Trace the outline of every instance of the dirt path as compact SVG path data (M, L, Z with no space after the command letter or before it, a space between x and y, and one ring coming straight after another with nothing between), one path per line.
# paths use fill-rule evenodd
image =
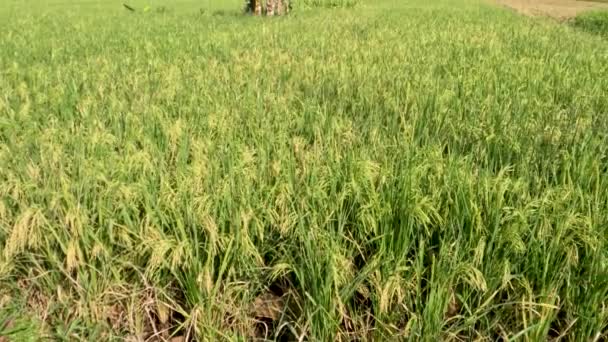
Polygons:
M608 3L603 3L572 0L496 0L499 4L510 7L523 14L530 15L536 15L549 16L561 19L565 19L576 16L579 13L583 11L598 9L603 9L608 10Z

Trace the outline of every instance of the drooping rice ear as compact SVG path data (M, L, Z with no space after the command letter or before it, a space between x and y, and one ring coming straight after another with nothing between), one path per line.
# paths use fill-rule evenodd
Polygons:
M128 5L123 3L123 7L132 12L135 12L135 9L132 7Z

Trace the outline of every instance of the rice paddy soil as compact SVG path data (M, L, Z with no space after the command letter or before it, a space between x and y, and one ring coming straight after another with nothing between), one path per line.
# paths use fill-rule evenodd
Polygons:
M570 0L497 0L498 3L502 5L507 6L523 14L533 16L548 16L559 19L566 19L574 17L583 12L593 10L608 10L608 4L597 2Z

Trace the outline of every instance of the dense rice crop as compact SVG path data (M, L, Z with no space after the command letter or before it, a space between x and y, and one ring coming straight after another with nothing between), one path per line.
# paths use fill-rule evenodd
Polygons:
M274 339L301 340L472 340L521 339L539 341L561 337L575 341L604 339L608 330L608 96L608 42L565 25L526 18L488 4L465 1L374 1L349 9L297 11L285 19L238 16L242 1L232 3L235 15L210 15L220 8L207 1L163 4L167 10L130 13L117 4L103 1L2 2L0 3L0 333L18 341L48 337L55 340L150 340L180 336L200 340Z
M600 35L608 38L608 11L593 11L591 12L582 13L573 19L572 24L576 27L586 31Z

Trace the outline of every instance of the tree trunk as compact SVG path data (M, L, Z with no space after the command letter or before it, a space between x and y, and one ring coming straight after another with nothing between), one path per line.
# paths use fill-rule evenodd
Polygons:
M276 0L276 11L277 15L283 15L284 13L284 4L282 0Z
M262 14L262 0L247 0L246 3L246 8L247 12L252 13L255 15L259 15L258 16Z
M275 12L276 3L275 0L267 0L266 5L266 15L269 16L274 16Z
M264 9L267 16L281 15L289 13L289 0L266 0L265 7L263 1L264 0L246 0L247 7L247 11L252 13L257 16L263 15Z
M259 16L260 15L262 14L262 0L253 0L255 3L254 14Z

